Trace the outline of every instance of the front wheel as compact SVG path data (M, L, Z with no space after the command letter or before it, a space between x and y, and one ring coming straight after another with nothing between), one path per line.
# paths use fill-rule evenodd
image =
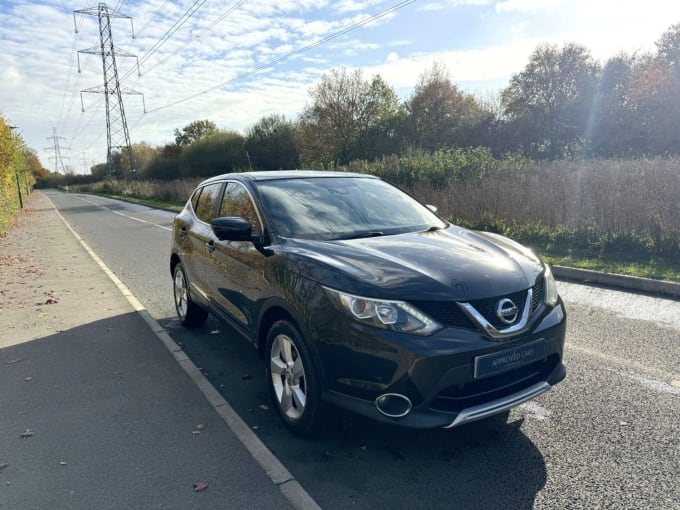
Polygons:
M204 323L208 315L206 311L193 302L190 297L188 279L182 264L178 263L175 267L173 273L173 288L175 307L178 317L182 325L186 327L194 327L199 326Z
M288 321L283 320L275 322L268 334L266 352L266 374L270 393L277 411L287 428L295 434L301 436L308 436L315 432L321 420L321 403L319 378L309 349L297 328Z

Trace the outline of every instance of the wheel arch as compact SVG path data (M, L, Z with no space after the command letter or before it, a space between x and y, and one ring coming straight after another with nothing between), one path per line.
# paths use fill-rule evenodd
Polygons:
M314 364L322 385L322 389L326 387L325 371L319 355L313 338L306 327L303 317L297 312L287 303L283 300L275 299L268 304L262 311L258 323L258 327L256 335L257 341L257 348L260 359L265 359L265 353L268 333L273 325L280 320L287 320L300 332L313 358Z
M170 259L170 272L171 276L174 276L174 271L177 264L181 262L181 260L177 253L172 253Z

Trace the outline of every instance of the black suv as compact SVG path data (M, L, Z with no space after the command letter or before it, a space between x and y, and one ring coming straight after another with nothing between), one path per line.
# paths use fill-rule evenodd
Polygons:
M324 401L378 420L413 427L451 427L504 412L547 391L566 376L562 362L566 314L551 271L528 249L500 235L471 231L448 223L408 194L374 176L327 171L281 171L223 174L200 183L174 222L170 262L176 310L184 326L199 326L211 312L248 338L264 357L269 389L277 411L288 428L299 435L309 434L318 426Z

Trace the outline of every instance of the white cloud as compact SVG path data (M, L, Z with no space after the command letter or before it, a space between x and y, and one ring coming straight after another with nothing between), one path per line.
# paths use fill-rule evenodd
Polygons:
M564 3L564 0L505 0L495 5L496 12L523 11L535 11L547 9L554 9L558 8L560 4Z

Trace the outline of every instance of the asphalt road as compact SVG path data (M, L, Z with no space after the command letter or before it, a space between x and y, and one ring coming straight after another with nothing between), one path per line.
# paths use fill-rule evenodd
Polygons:
M325 509L426 508L430 509L475 508L551 508L680 509L680 301L560 282L559 288L567 307L569 322L566 353L567 379L547 394L513 411L506 425L475 423L453 430L413 431L371 423L355 416L338 414L329 418L325 431L317 438L305 440L295 438L282 428L267 398L263 366L252 346L224 325L212 319L193 333L181 328L174 316L168 258L173 214L98 197L47 192L50 199L77 232L166 329L229 402L317 502Z

